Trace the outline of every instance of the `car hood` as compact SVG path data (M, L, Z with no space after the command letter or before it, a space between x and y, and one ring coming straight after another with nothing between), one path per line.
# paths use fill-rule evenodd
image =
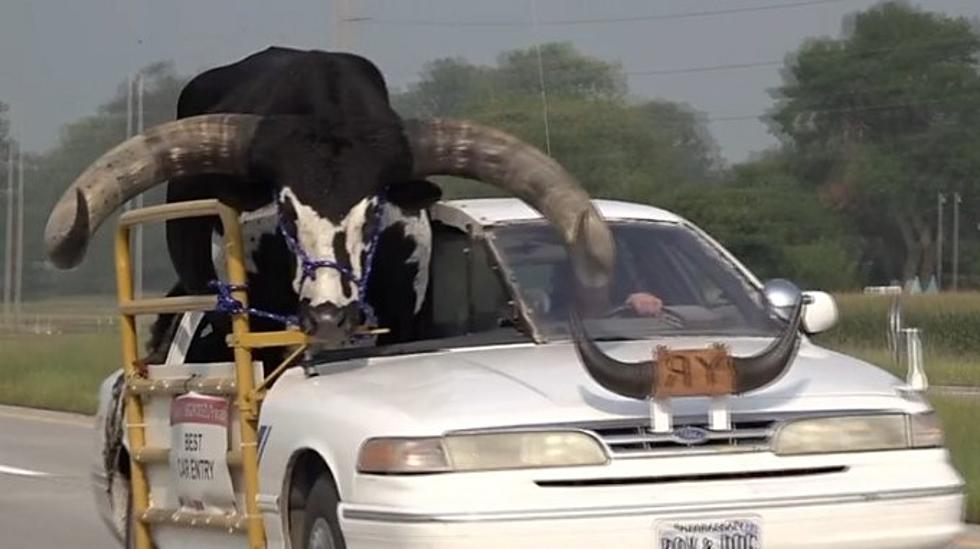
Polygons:
M317 376L300 379L295 376L284 384L300 383L316 393L315 401L344 407L344 414L360 417L366 424L382 423L402 433L443 431L497 427L598 421L649 416L649 403L619 396L604 389L589 377L570 342L559 342L542 345L528 344L447 350L437 352L336 362L316 366ZM774 414L852 410L913 409L925 404L899 396L900 380L877 367L804 341L789 371L776 382L758 391L731 398L731 409L734 414ZM691 337L601 344L610 355L621 360L641 360L650 356L656 344L678 348L702 347L718 341ZM671 403L676 416L704 416L708 407L708 398L678 398ZM735 338L724 341L737 356L759 352L770 340L763 338Z

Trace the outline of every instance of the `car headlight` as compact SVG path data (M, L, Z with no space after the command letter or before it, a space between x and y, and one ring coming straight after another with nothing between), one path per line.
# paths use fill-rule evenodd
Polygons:
M899 414L832 417L793 420L782 425L775 434L772 446L774 452L779 455L788 455L889 450L941 446L943 440L942 429L934 412L911 415Z
M382 438L370 439L362 446L358 461L358 470L363 473L392 473L397 474L510 469L594 465L607 464L608 457L600 442L589 434L577 431L521 431L516 432L449 435L445 437L415 438Z

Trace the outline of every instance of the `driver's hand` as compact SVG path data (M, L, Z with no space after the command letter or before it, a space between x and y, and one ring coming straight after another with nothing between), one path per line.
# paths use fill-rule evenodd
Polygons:
M652 294L643 292L638 292L628 296L626 300L626 305L630 306L636 314L643 316L654 316L658 314L662 311L663 305L662 301L656 296Z

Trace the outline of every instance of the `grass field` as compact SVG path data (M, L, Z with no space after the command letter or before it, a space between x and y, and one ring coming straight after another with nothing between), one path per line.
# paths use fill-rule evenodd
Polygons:
M968 521L980 524L980 423L976 419L980 414L980 399L970 397L932 394L928 398L940 416L944 426L947 444L954 464L966 481L968 499L966 516Z
M120 366L120 344L117 335L112 333L96 334L69 334L53 336L22 334L15 336L0 336L0 403L86 413L95 412L98 385L107 374Z

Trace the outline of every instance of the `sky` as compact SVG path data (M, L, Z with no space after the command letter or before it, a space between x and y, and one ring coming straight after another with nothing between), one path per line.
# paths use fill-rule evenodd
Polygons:
M180 72L189 74L233 61L271 45L326 49L344 47L370 58L381 68L392 88L404 87L417 79L418 71L430 59L460 55L475 63L492 64L499 52L551 41L569 41L584 53L621 64L629 79L631 93L640 98L656 98L681 102L703 113L726 161L737 162L778 143L758 117L772 107L771 91L781 83L780 70L783 60L809 38L840 36L844 16L874 5L878 0L277 0L84 0L3 0L0 10L0 101L9 104L13 129L27 150L41 151L56 144L61 125L85 115L112 96L120 82L140 67L159 60L174 60ZM952 15L980 18L980 0L909 0L915 6Z

